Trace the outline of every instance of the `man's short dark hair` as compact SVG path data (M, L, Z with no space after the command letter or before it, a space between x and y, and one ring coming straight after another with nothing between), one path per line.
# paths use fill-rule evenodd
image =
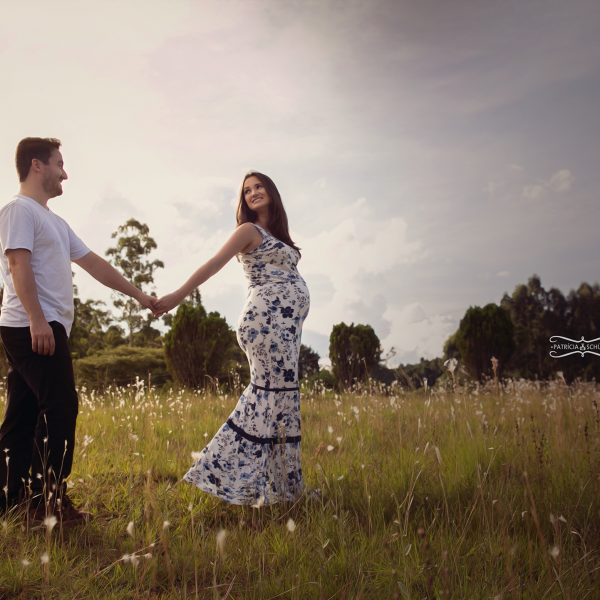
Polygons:
M36 159L40 160L47 165L52 152L60 148L61 144L60 140L53 138L28 137L21 140L17 146L15 158L16 166L20 182L24 182L27 178L31 167L32 160Z

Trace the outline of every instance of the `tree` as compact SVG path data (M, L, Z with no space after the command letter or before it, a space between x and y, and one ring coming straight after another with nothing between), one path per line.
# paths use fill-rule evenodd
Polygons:
M207 314L198 297L195 307L188 297L188 301L181 303L173 320L171 330L165 334L164 348L167 367L173 377L180 385L195 388L206 386L208 378L216 379L226 377L229 369L235 363L237 343L235 334L229 327L225 319L217 312Z
M550 368L548 349L549 330L559 328L564 319L565 298L560 291L554 289L548 292L542 287L540 278L534 274L528 281L527 285L517 285L512 296L504 295L501 302L501 306L509 311L515 330L516 351L510 364L523 377L530 378L535 375L546 377Z
M154 271L158 268L164 268L164 263L159 260L148 261L146 257L158 247L155 240L149 236L149 227L132 218L118 228L110 237L114 238L121 234L117 241L116 247L110 248L105 252L111 263L135 286L144 291L145 287L154 283ZM134 333L144 327L151 327L151 323L157 318L150 316L144 319L141 314L144 309L133 299L118 293L113 305L122 312L118 319L126 324L129 332L129 346L134 346ZM147 332L143 339L148 340Z
M364 380L379 362L382 350L379 339L370 325L357 325L353 323L349 326L342 322L334 326L330 338L330 349L329 353L333 374L338 385L342 389L347 389L357 380Z
M320 355L310 347L301 344L299 356L299 379L303 379L311 376L319 371L319 365Z
M514 338L515 329L508 310L491 303L483 307L470 307L461 321L456 336L456 344L467 372L475 378L480 379L487 375L491 376L492 372L491 358L495 357L499 362L499 372L501 372L513 353L516 346Z

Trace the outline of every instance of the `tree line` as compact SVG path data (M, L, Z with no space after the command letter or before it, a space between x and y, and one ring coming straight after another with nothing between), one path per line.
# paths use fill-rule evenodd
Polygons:
M311 348L302 344L299 359L299 378L311 381L321 380L327 387L346 389L370 377L388 384L396 381L411 387L421 387L425 379L430 386L445 374L444 361L456 358L464 374L478 381L493 376L492 357L495 361L498 376L532 379L555 378L559 370L567 380L600 380L600 356L575 354L562 358L551 358L549 337L559 335L575 340L600 338L600 289L598 284L583 283L565 297L557 288L543 289L539 276L533 275L527 283L516 286L512 295L505 294L499 303L469 308L460 322L458 329L445 343L443 357L390 368L387 364L394 354L393 348L383 359L380 341L371 325L338 323L331 330L329 351L330 369L319 368L320 355ZM163 324L169 328L165 335L156 327L158 319L132 299L117 292L113 293L114 312L99 300L81 300L74 284L74 321L69 340L76 376L80 385L99 387L114 383L125 385L140 379L159 385L172 382L182 386L195 388L235 381L241 384L248 383L250 376L247 360L237 343L236 334L218 312L206 312L197 289L180 305L174 315L163 315ZM157 248L148 226L132 218L116 229L112 236L117 242L105 252L107 258L126 278L143 291L154 295L154 275L165 263L150 256Z

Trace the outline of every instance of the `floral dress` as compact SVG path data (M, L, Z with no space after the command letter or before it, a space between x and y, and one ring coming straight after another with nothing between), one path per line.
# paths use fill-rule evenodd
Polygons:
M298 366L302 327L309 310L310 300L308 288L297 269L299 253L257 225L263 237L263 243L251 252L239 255L249 286L246 303L238 321L237 338L250 363L251 382L241 396L234 410L185 475L184 480L215 496L234 504L271 503L284 500L293 501L304 491L300 454L301 431L300 412L300 394L298 384Z

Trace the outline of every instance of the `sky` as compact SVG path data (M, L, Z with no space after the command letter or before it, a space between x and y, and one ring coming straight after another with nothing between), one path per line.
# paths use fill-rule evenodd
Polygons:
M537 273L545 286L567 291L599 280L600 163L600 4L595 0L509 0L497 3L468 0L239 0L95 0L81 1L0 0L0 206L10 202L18 190L13 151L25 136L58 137L69 177L62 196L49 202L93 251L101 255L114 242L110 234L132 216L148 224L166 268L156 272L156 294L170 293L218 250L235 228L236 198L244 173L253 168L271 176L283 197L294 241L303 249L299 269L311 291L311 309L302 338L326 359L331 326L342 321L373 325L392 364L437 357L469 307L495 302ZM234 260L200 288L206 309L220 312L234 328L247 291L241 266ZM75 266L79 296L112 302L110 292Z

